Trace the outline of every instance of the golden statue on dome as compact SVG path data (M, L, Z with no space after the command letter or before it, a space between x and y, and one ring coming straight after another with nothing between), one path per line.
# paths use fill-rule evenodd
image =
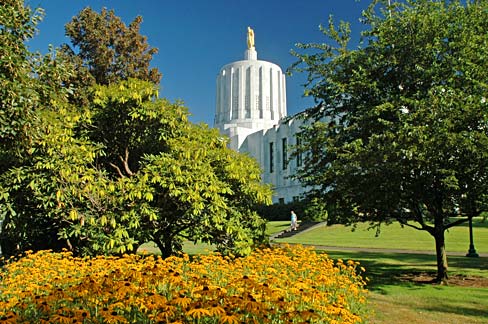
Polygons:
M247 41L248 49L254 49L255 45L254 38L254 32L252 28L250 27L248 27L247 30Z

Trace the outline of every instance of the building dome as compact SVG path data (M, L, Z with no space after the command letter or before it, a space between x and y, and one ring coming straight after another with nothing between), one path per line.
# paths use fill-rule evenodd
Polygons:
M222 67L217 77L216 111L214 125L224 134L228 135L231 140L230 147L237 150L248 135L257 131L270 128L279 123L280 119L286 116L287 112L286 103L286 89L285 76L279 66L273 63L257 59L257 54L254 44L254 32L248 27L248 38L247 43L248 47L244 54L244 60L233 62Z

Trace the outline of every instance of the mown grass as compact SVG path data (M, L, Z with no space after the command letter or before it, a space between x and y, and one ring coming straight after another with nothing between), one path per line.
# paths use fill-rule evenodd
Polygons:
M207 254L210 252L215 250L215 246L213 245L201 243L193 244L195 243L186 240L183 244L183 251L190 255ZM269 236L275 233L282 231L287 225L289 228L289 222L281 222L278 221L274 222L267 222L266 234ZM137 251L142 252L153 254L160 254L159 250L155 244L151 242L142 245Z
M435 251L435 245L433 237L425 231L421 231L408 227L403 227L398 223L394 223L390 225L383 225L378 236L375 230L369 230L369 224L359 224L355 227L340 225L325 226L308 231L304 233L300 233L292 237L284 239L277 239L276 242L283 242L319 245L339 247L352 247L428 251ZM467 223L449 229L445 234L447 252L467 252L469 247L469 229ZM474 218L473 225L474 241L476 250L480 253L488 253L488 221L481 218ZM269 226L271 230L284 230L289 226L289 222L271 222Z
M461 277L465 278L467 286L449 285L435 285L427 280L435 275L436 267L435 256L424 254L412 254L350 251L325 251L332 259L351 259L357 261L367 269L366 274L369 280L368 287L370 291L370 302L374 312L371 323L393 323L392 318L397 323L488 323L488 287L470 287L471 278L478 276L488 278L488 257L472 258L461 256L449 256L449 271L451 277L457 280ZM418 282L411 279L418 278Z
M370 322L375 324L404 323L429 324L457 324L461 323L480 324L488 322L487 303L488 294L486 288L479 288L426 286L410 288L406 288L402 286L394 285L383 294L379 294L373 291L369 298L374 314Z
M185 241L183 244L183 252L189 255L204 255L209 254L209 252L215 251L215 246L209 244L199 243L195 244L189 241ZM148 242L150 243L146 243L139 247L138 252L140 253L155 254L159 255L160 251L158 247L152 242Z

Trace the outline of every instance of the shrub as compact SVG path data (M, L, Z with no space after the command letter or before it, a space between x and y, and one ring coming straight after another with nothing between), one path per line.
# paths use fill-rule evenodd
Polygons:
M263 218L269 221L290 221L290 213L293 209L297 214L300 220L304 220L303 217L304 213L303 212L305 206L303 202L299 201L294 202L290 202L285 204L276 203L272 205L261 205L256 208L259 215Z
M290 211L293 210L297 213L299 220L303 222L322 222L327 221L328 225L333 224L338 221L329 215L327 207L319 199L313 199L309 200L305 200L295 201L284 204L276 203L272 205L262 205L256 208L259 215L263 218L269 221L290 221Z
M331 218L328 213L327 208L321 201L315 198L311 198L313 199L307 200L306 207L304 211L304 219L311 221L316 221L320 222L327 221L328 226L329 225L334 222Z
M121 257L76 258L69 253L54 253L47 251L31 253L16 261L7 262L1 273L0 321L10 322L53 323L155 323L159 322L188 323L300 323L308 321L312 323L360 323L365 314L366 292L360 272L364 270L354 261L333 261L325 254L320 254L309 248L286 246L279 248L265 248L257 250L247 257L233 258L217 254L201 255L192 259L187 255L165 259L155 256L128 255Z

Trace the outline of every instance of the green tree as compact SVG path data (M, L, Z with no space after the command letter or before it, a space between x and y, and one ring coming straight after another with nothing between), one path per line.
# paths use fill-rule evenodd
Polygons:
M130 78L135 78L159 84L162 75L157 68L150 68L150 62L153 56L158 50L149 46L146 37L140 34L140 26L143 17L137 16L128 26L111 10L103 9L99 14L87 6L65 26L66 35L70 38L73 48L66 44L63 47L63 55L71 59L73 63L79 67L80 73L78 79L70 80L80 85L90 84L93 80L98 84L106 85ZM85 69L88 70L93 79L86 75Z
M32 68L30 60L31 55L24 44L25 41L33 36L36 30L36 25L42 17L42 10L34 11L24 5L22 0L5 0L0 7L0 155L0 173L15 163L16 159L22 154L21 150L29 141L32 117L38 102L37 94L32 89L32 81L30 75Z
M181 239L199 240L217 244L222 250L240 254L248 254L254 243L264 240L264 221L252 210L255 204L270 202L270 188L261 184L260 171L256 162L227 148L225 139L220 136L216 130L209 129L204 125L194 125L188 121L188 111L179 103L172 104L166 100L157 98L157 90L154 84L131 79L109 86L97 86L94 91L92 111L93 128L88 135L96 142L102 142L106 148L104 156L98 158L98 163L111 177L113 184L121 193L123 206L118 206L119 212L112 215L110 222L123 231L125 236L136 238L141 243L151 240L157 244L165 257L181 249ZM122 252L126 247L114 244L115 248Z
M312 187L309 195L320 199L330 207L329 213L347 223L370 221L378 226L396 220L403 225L426 231L434 237L437 257L437 281L444 281L448 279L444 231L486 210L488 187L488 99L488 37L488 1L447 1L409 0L388 5L383 1L374 1L363 15L365 28L361 45L354 49L349 49L350 31L349 24L342 22L336 27L331 17L328 27L320 27L329 42L322 44L300 44L301 53L294 52L299 59L294 68L308 73L307 94L315 98L317 105L302 115L311 122L303 131L301 152L307 152L304 167L297 175L303 183ZM452 216L464 216L453 220Z
M69 213L56 201L57 191L62 187L72 186L73 192L84 187L84 178L97 171L89 166L101 146L93 145L82 138L73 138L74 128L85 117L75 111L67 102L70 89L62 86L65 77L73 74L72 66L66 66L51 53L45 56L31 54L23 43L33 35L43 10L34 11L24 5L23 1L9 1L0 7L2 41L0 47L2 62L0 99L1 105L0 114L4 118L2 122L1 142L2 166L0 174L0 192L2 227L0 238L3 253L12 254L20 250L67 247L67 242L59 241L58 231L65 226L66 217Z
M79 79L79 61L76 57L52 52L44 56L29 54L23 43L34 31L38 17L19 0L0 6L0 36L5 40L0 46L2 57L1 124L2 146L2 167L0 175L0 213L3 223L0 238L3 253L10 255L30 249L35 250L50 248L57 250L66 247L81 255L116 254L135 251L139 244L152 240L158 244L164 256L180 251L182 239L200 240L216 244L221 251L242 254L250 252L251 247L264 239L264 222L253 209L254 205L270 202L271 192L269 187L262 185L256 162L227 148L225 139L207 126L191 124L188 120L188 111L180 104L158 98L157 84L130 78L132 72L113 76L109 67L106 72L107 85L91 85L90 76L85 73L80 86L69 81Z
M57 250L66 247L81 255L116 254L135 251L139 245L150 240L156 242L165 257L180 251L182 239L199 240L216 244L221 251L236 254L248 254L254 245L264 240L265 222L253 210L253 205L270 202L271 189L261 184L260 171L256 162L227 148L225 139L204 125L196 125L189 123L187 110L178 103L172 104L166 100L157 98L157 87L150 83L133 79L109 86L98 86L93 89L90 110L83 113L68 103L68 95L51 97L52 105L38 111L35 134L28 159L20 166L11 168L0 177L1 201L0 209L5 218L2 236L2 250L8 254L33 249L53 248ZM51 72L51 79L58 74Z

